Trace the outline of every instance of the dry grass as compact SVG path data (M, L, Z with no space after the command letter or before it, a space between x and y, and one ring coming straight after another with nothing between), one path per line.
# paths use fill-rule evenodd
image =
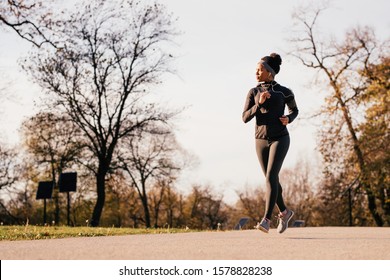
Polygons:
M0 241L8 240L12 241L19 240L29 240L52 239L58 238L79 237L109 236L121 235L144 234L164 234L190 232L188 229L171 229L167 228L149 229L120 228L86 227L49 226L41 226L27 225L25 226L0 226Z

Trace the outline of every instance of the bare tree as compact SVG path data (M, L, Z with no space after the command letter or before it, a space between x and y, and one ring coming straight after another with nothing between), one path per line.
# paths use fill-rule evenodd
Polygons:
M303 65L315 70L327 82L329 94L326 98L326 105L321 113L326 118L322 132L320 150L323 154L326 162L330 163L336 160L342 163L342 169L350 169L349 175L345 178L351 182L358 176L360 186L365 190L369 210L378 227L383 225L383 219L379 213L374 190L367 172L367 160L359 140L358 126L362 119L361 108L357 102L358 98L367 88L367 81L361 74L368 66L378 60L381 52L387 53L388 49L381 48L375 37L373 29L366 27L359 27L352 29L346 33L344 40L340 42L333 38L329 39L321 38L317 29L318 19L325 9L321 8L298 10L295 14L298 26L302 28L292 40L295 45L292 54L300 60ZM328 168L340 166L332 163ZM341 174L346 170L333 170ZM351 161L350 155L353 155L354 162ZM341 149L336 151L337 147Z
M44 44L47 43L55 47L55 44L49 36L52 23L50 16L52 16L52 11L48 6L49 0L44 1L28 0L2 0L0 3L0 24L15 31L20 37L28 41L38 47L40 47Z
M126 172L130 179L131 184L137 191L142 202L145 218L146 227L151 227L151 218L148 197L148 193L152 186L158 182L167 181L169 184L176 179L180 170L185 166L181 161L180 148L172 133L163 131L159 134L143 133L129 138L127 143L122 148L119 152L119 166ZM159 184L160 190L162 193L167 184ZM158 201L164 194L160 193Z
M98 226L105 200L105 178L112 166L113 155L118 144L123 138L128 137L152 123L167 122L174 114L151 103L144 100L151 87L159 83L162 75L168 71L172 57L166 50L167 44L176 33L173 27L173 18L161 4L142 4L138 1L126 0L110 1L96 0L91 3L87 1L82 5L77 7L77 12L71 15L69 20L59 22L58 26L63 27L57 35L65 47L57 51L41 48L31 55L31 60L26 63L25 68L38 83L51 94L54 106L61 110L65 110L72 120L80 127L88 141L88 147L92 154L95 164L89 165L96 177L97 199L91 220L91 226Z

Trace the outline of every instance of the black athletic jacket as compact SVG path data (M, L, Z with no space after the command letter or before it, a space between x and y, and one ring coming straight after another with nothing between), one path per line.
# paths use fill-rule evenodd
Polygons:
M248 94L246 100L242 116L243 121L246 123L250 121L256 115L255 138L259 139L276 140L285 135L288 135L288 131L286 126L282 124L279 118L284 115L285 105L287 105L289 112L289 124L298 116L298 109L296 105L294 95L291 90L278 84L277 82L273 81L267 84L269 86L268 90L272 96L262 104L259 104L260 93L264 91L260 84L256 87L251 89Z

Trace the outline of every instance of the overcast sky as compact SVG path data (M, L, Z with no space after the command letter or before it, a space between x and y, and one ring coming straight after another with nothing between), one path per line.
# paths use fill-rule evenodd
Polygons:
M276 76L276 80L294 91L300 113L296 121L288 127L291 138L291 146L284 165L285 168L293 167L300 159L315 158L315 132L320 120L306 120L307 117L323 104L324 95L309 85L314 73L300 65L298 61L285 55L291 48L288 42L292 27L292 13L294 8L306 1L281 0L277 1L245 0L234 1L230 0L161 0L173 14L178 17L177 27L183 34L177 38L177 59L174 65L178 75L165 77L163 85L155 89L162 100L176 107L189 106L177 122L177 137L182 146L197 156L200 164L195 170L185 173L179 187L184 191L194 183L209 184L229 201L236 200L235 190L242 189L245 185L258 186L264 182L255 152L254 141L254 121L245 124L240 120L245 99L250 88L256 85L255 75L255 67L260 58L273 52L277 52L282 56L283 62L280 73ZM0 137L3 142L16 143L18 139L17 130L23 118L34 113L34 101L38 101L40 89L29 82L17 64L18 58L27 54L30 45L11 32L0 29L0 88L6 83L10 83L8 89L11 99L1 105ZM322 35L331 34L342 37L346 30L359 24L372 26L375 30L378 38L382 40L389 38L390 20L388 13L390 5L388 0L365 1L361 0L332 1L331 8L321 18Z

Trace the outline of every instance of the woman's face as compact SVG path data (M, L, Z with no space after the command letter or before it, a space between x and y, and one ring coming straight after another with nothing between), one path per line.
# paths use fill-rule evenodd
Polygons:
M265 68L260 61L257 65L256 70L256 78L258 82L264 82L272 80L272 76Z

